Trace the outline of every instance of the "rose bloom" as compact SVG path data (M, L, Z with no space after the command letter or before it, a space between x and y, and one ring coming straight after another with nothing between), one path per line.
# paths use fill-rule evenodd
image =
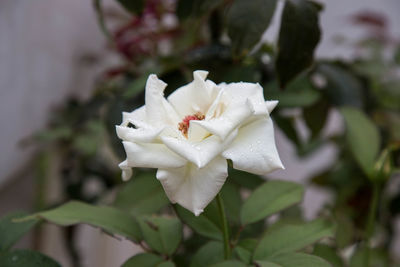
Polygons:
M168 197L172 203L178 203L198 216L219 192L228 175L227 159L231 160L235 169L262 175L283 167L275 145L273 124L269 114L276 106L278 101L264 101L263 88L257 83L244 83L216 84L206 78L208 71L194 71L194 81L177 89L165 100L163 92L167 84L158 79L156 75L149 75L145 90L145 105L130 113L124 112L121 125L116 126L117 135L122 140L128 158L119 165L123 172L122 176L125 181L131 176L133 167L158 168L156 176L161 183Z

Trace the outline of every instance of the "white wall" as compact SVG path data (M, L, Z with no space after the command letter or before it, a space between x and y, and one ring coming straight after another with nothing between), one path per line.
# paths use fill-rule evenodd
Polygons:
M351 43L353 43L365 36L366 32L361 28L352 24L351 21L350 16L361 11L372 11L380 13L387 16L389 33L398 40L400 36L400 18L399 14L400 10L400 0L318 0L323 3L324 3L325 7L322 13L321 20L321 24L323 31L322 40L317 50L317 56L322 57L334 58L338 57L345 58L352 58L353 52L346 43L339 47L334 41L335 37L339 36L343 37Z
M76 94L83 95L91 90L96 68L83 66L79 63L81 55L101 53L105 46L105 41L97 26L92 7L91 1L71 0L0 0L0 185L12 173L16 171L29 157L29 150L18 147L18 142L44 126L51 111L51 107L63 101L67 95Z

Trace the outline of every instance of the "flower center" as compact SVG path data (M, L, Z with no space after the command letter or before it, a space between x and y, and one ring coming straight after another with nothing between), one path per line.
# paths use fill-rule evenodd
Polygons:
M197 112L193 115L189 115L185 117L184 118L178 125L178 128L187 139L188 130L190 125L190 121L193 120L204 120L205 116L200 112Z

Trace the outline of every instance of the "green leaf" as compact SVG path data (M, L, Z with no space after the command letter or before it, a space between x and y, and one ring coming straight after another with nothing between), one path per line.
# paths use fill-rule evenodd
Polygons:
M274 117L274 121L280 129L281 130L282 130L285 135L293 144L297 146L297 147L302 145L302 143L299 138L298 134L295 128L295 118L293 117L284 117L276 115Z
M371 249L367 248L364 246L358 246L357 249L351 257L349 263L349 267L364 267L367 265L366 261L367 259L369 263L368 266L385 266L383 267L390 266L397 266L396 264L394 265L389 262L390 261L390 257L387 249L381 249L377 248Z
M313 254L322 258L331 263L333 267L340 267L344 266L344 264L342 260L337 254L334 248L328 246L323 244L316 244L314 248Z
M303 109L303 117L305 121L306 125L307 125L311 132L312 138L317 138L324 126L330 109L329 103L327 101L323 100L319 101L312 105Z
M349 107L342 107L340 111L345 121L347 130L346 134L347 140L349 147L357 162L368 177L372 178L373 174L373 167L379 151L381 142L380 136L377 128L373 122L360 110L355 108Z
M233 52L237 55L242 55L248 53L261 38L268 26L274 13L277 1L278 0L254 0L250 1L246 0L235 0L229 10L227 16L228 34L232 41Z
M253 190L265 182L265 180L259 176L257 175L242 171L231 168L229 168L229 174L228 176L230 181L242 187L244 187Z
M52 259L45 255L36 251L24 250L13 250L15 251L0 253L0 266L3 267L28 267L26 266L33 267L61 267L61 265Z
M257 265L260 267L282 267L282 266L272 262L264 261L256 261Z
M222 69L217 67L218 69L211 76L216 78L212 81L216 80L227 83L244 81L254 83L260 82L261 74L260 70L257 65L252 62L244 63L239 65L228 65L225 63L220 63L225 65Z
M13 220L23 217L27 215L25 212L17 211L18 212L13 212L6 215L0 218L0 251L8 250L25 234L38 222L35 220L24 222L13 222Z
M223 261L223 257L224 253L223 248L223 244L220 242L214 241L210 241L212 242L209 242L203 246L197 251L193 257L191 262L190 267L202 267L217 263Z
M141 253L143 254L139 254L135 255L127 260L121 267L153 267L157 266L164 261L163 258L157 255L149 253Z
M95 206L77 201L71 201L54 209L38 213L21 219L23 221L40 218L55 224L66 226L73 225L81 223L99 227L106 232L112 235L120 235L137 243L141 238L141 233L138 224L134 218L128 214L113 207L101 206Z
M209 267L246 267L247 265L239 261L235 260L227 260L225 261L210 265Z
M345 213L341 213L337 212L335 219L337 225L336 236L336 244L338 248L343 249L346 247L351 245L354 241L355 234L356 230L354 229L355 227L351 218L349 218L350 215Z
M223 4L224 0L192 0L193 4L193 8L192 12L196 15L200 15L210 12L222 4Z
M236 185L232 183L228 182L226 182L222 188L221 191L221 196L223 200L228 220L236 224L240 224L240 211L242 203L242 201L239 187Z
M276 256L270 260L272 262L278 264L278 266L285 267L332 267L329 263L322 259L316 256L306 254L302 253L295 253L291 254L281 254Z
M301 75L292 81L283 91L279 89L276 81L271 82L264 85L264 94L266 99L277 100L279 101L279 108L287 107L291 108L296 107L305 107L310 106L314 104L320 99L321 93L314 88L311 83L307 76Z
M236 245L234 249L234 253L237 255L240 260L250 265L253 252L257 245L258 241L255 239L242 239L244 240L240 240L238 244Z
M184 20L193 17L193 16L198 17L204 14L208 13L212 11L219 6L225 1L221 0L193 0L189 1L185 0L178 0L177 3L177 15L180 20Z
M145 0L117 0L126 10L134 14L140 14L144 8Z
M118 193L114 202L113 205L121 209L126 210L135 215L144 214L151 214L156 212L170 203L160 183L156 178L154 172L147 173L142 173L136 176L124 185L122 189Z
M182 238L182 225L180 221L176 218L142 216L139 221L140 228L143 234L143 238L150 247L160 253L170 255L174 253L178 246Z
M325 79L326 84L321 88L328 98L330 103L337 106L352 106L361 108L363 105L363 86L360 80L353 74L350 71L339 65L335 64L322 63L317 66L315 73L321 75L323 79Z
M263 185L256 189L248 199L243 204L241 212L241 220L243 224L253 223L293 205L301 201L303 196L304 190L302 186L293 182L281 181L268 181Z
M199 234L212 239L218 240L222 240L222 231L219 225L215 219L212 219L212 216L215 217L214 213L210 212L214 203L211 203L205 210L202 214L197 217L187 210L177 205L175 205L177 214L181 220Z
M277 225L266 231L255 250L253 258L256 260L260 260L269 259L274 256L283 253L293 252L303 248L315 242L324 237L332 237L334 234L334 227L328 222L321 220L315 220L311 222L300 224L291 224Z
M278 44L278 53L276 61L276 69L280 85L282 88L286 86L286 84L304 70L312 65L314 50L319 42L321 33L320 33L318 13L320 8L318 5L310 1L304 0L286 0L282 16Z
M262 220L255 223L250 224L245 226L243 230L240 235L241 238L246 238L244 239L253 238L259 238L261 233L263 232L266 226L266 224L265 220Z
M175 264L173 262L169 261L165 261L157 265L157 267L175 267Z

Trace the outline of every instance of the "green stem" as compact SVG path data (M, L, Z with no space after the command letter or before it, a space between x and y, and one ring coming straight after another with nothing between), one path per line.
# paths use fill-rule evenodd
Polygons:
M368 242L373 233L374 229L376 216L378 207L380 191L380 187L378 183L374 183L373 186L373 190L371 204L368 216L368 219L366 231L366 236Z
M381 188L379 182L374 182L373 185L372 200L371 200L366 229L365 237L365 241L367 249L367 253L365 253L365 266L369 266L369 259L370 251L371 247L370 240L373 235L376 219L378 208L379 201L380 197L380 190Z
M216 198L219 211L221 219L223 230L224 251L224 257L225 259L229 259L230 257L231 251L229 239L228 225L223 202L221 195L220 197L220 193L218 193Z

